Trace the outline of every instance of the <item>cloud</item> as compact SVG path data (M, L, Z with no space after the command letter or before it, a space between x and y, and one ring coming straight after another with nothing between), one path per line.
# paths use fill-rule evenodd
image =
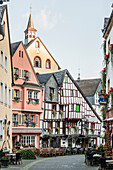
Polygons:
M45 30L50 30L54 28L57 24L60 19L61 19L62 15L57 13L54 13L50 10L45 9L41 10L39 14L36 15L36 21L41 28Z

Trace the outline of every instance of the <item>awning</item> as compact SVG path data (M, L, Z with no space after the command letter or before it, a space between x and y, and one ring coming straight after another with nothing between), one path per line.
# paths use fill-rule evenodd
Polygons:
M29 134L27 133L31 134L38 133L36 134L41 134L42 132L41 128L37 128L33 127L35 128L31 127L12 127L12 133L15 134L19 134L17 133L21 134L25 133L24 134L26 133Z

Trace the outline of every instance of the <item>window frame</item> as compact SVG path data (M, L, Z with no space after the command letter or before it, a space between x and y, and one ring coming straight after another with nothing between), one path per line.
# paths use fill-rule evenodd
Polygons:
M38 56L37 55L34 59L34 67L41 68L42 62L40 57ZM39 61L35 61L37 60L35 59L39 59ZM35 63L37 62L38 64Z

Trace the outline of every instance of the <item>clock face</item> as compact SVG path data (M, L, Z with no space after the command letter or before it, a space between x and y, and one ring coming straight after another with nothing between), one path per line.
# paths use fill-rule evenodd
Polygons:
M39 54L40 53L38 48L37 50L36 48L36 53Z

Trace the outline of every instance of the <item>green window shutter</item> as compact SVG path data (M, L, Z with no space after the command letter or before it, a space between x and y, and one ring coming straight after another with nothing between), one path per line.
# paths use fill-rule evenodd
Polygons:
M63 96L63 90L61 88L61 96Z
M76 105L76 112L80 112L80 105Z
M68 77L65 77L65 81L67 84L68 80Z
M12 100L14 100L14 89L12 89Z

